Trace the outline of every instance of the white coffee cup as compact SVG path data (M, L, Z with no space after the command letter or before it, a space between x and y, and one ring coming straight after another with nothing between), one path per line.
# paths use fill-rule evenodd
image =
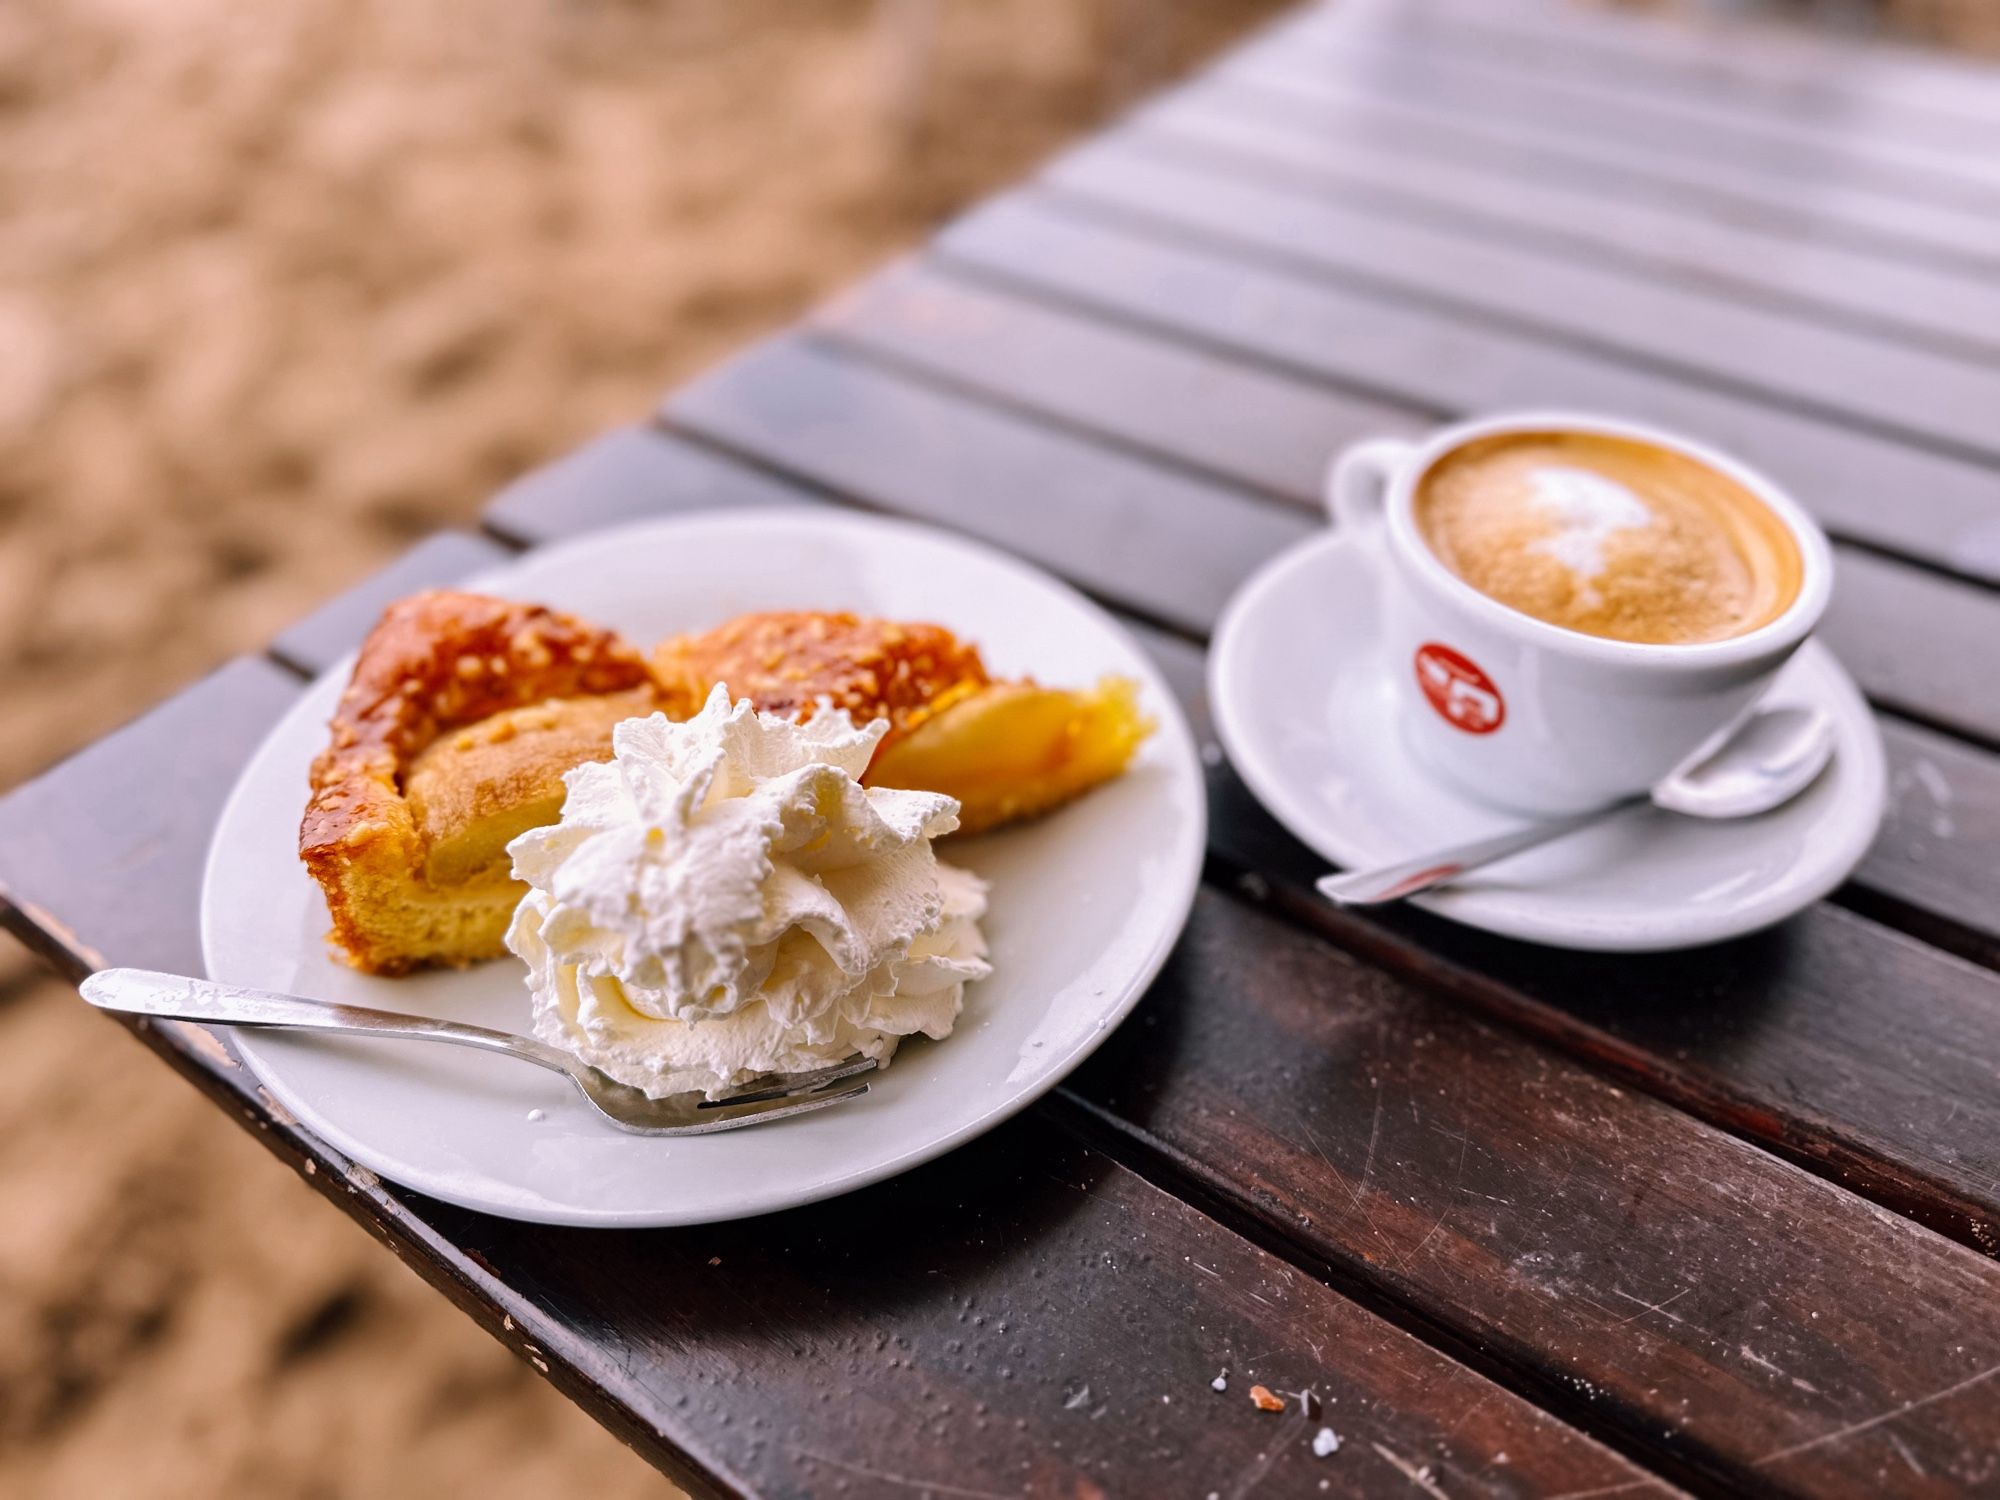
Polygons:
M1457 789L1498 807L1541 815L1582 810L1647 789L1750 707L1819 621L1831 592L1833 565L1828 541L1801 508L1768 479L1704 445L1638 424L1569 412L1537 412L1479 420L1447 428L1418 443L1383 438L1355 444L1337 456L1329 470L1326 501L1340 532L1362 548L1380 583L1384 661L1395 685L1402 733L1421 766ZM1741 484L1783 521L1797 543L1802 565L1799 593L1776 619L1736 637L1692 644L1634 643L1581 633L1526 615L1474 589L1436 557L1416 524L1414 501L1419 480L1440 457L1472 441L1515 432L1595 434L1637 440L1685 455Z

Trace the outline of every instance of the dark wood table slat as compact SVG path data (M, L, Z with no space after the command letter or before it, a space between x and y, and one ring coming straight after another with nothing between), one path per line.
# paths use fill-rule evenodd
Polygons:
M1943 148L1961 149L2000 136L2000 91L1994 90L1990 66L1957 53L1899 45L1886 36L1841 36L1824 29L1761 25L1748 13L1718 21L1685 12L1615 13L1589 5L1552 6L1544 0L1422 0L1398 7L1394 17L1432 31L1458 27L1483 48L1505 46L1511 57L1554 68L1656 88L1680 98L1723 97L1773 110L1834 133L1849 129L1855 121Z
M485 525L501 537L521 543L532 543L630 520L721 505L795 505L812 502L790 487L769 480L694 445L668 438L649 426L633 426L608 433L509 484L481 512Z
M1316 509L1330 453L1346 443L1375 435L1421 435L1446 415L1316 385L1193 345L1126 328L953 274L949 266L910 260L871 277L816 311L806 325L845 346L906 367L929 383L951 383L976 394L1206 472L1229 484Z
M358 644L388 603L418 591L450 585L503 562L513 555L512 550L487 537L449 530L427 538L378 571L311 612L274 639L268 650L278 661L310 676L324 670Z
M2000 1265L1847 1193L1408 986L1293 928L1207 896L1146 1006L1077 1074L1073 1088L1313 1263L1397 1301L1515 1371L1543 1400L1581 1400L1595 1420L1683 1475L1778 1495L1871 1497L1912 1485L1912 1466L1939 1493L1974 1493L2000 1475Z
M1840 329L1806 316L1760 307L1696 286L1678 287L1633 270L1382 212L1381 206L1275 186L1138 150L1115 134L1072 152L1042 174L1048 187L1275 267L1431 307L1465 319L1562 341L1713 385L1798 406L1835 421L1850 420L1994 461L2000 454L1991 414L2000 407L2000 371L1987 364Z
M1925 935L1925 918L1941 917L1975 938L1971 952L1989 967L2000 968L2000 860L1993 852L2000 847L2000 757L1910 724L1889 720L1882 723L1890 770L1890 804L1880 833L1856 877L1857 884L1899 906L1891 921ZM1941 941L1958 942L1964 939L1948 936Z
M1029 193L996 200L949 227L936 243L941 261L1014 287L1216 348L1304 378L1448 413L1541 406L1617 411L1682 430L1736 453L1789 486L1833 531L1990 582L2000 582L2000 515L1993 469L1930 453L1575 349L1242 261L1219 249L1181 243Z
M1798 234L1691 212L1686 204L1664 205L1529 171L1504 171L1427 151L1422 136L1337 105L1293 119L1257 107L1272 95L1223 85L1172 97L1129 122L1127 137L1169 159L1183 157L1282 186L1367 205L1531 247L1544 247L1682 286L1709 289L1877 336L1911 341L1963 359L1991 359L2000 348L2000 277L1919 264Z
M1423 432L1444 415L1352 397L1234 359L1027 300L1022 295L952 276L949 266L910 265L891 269L823 309L812 322L827 337L910 372L1207 472L1227 484L1294 503L1310 516L1294 532L1302 539L1319 516L1322 478L1330 453L1362 437ZM2000 595L1847 547L1839 550L1840 581L1824 632L1870 695L1903 711L1993 743L2000 742L2000 710L1978 657L1934 650L1937 633L1966 641L2000 636ZM1179 594L1184 568L1168 578L1136 570L1120 586L1129 601L1140 588ZM779 433L764 451L776 462L807 463ZM1994 475L1993 521L2000 526L2000 475ZM955 468L934 475L939 486L962 483Z
M670 423L758 457L773 466L875 508L943 521L1056 568L1110 599L1183 630L1205 631L1238 579L1299 535L1299 519L1286 506L1260 503L1166 467L789 337L766 342L670 397L661 412Z
M1426 1468L1458 1493L1504 1496L1610 1485L1656 1488L1643 1471L1165 1195L1042 1119L1017 1122L963 1153L883 1187L793 1215L701 1230L622 1234L553 1230L472 1214L387 1185L317 1142L255 1085L219 1030L151 1022L140 1033L291 1165L613 1429L698 1492L809 1496L901 1480L908 1489L976 1482L962 1494L1041 1485L1085 1495L1096 1485L1307 1486L1320 1476L1367 1489ZM113 962L200 972L195 909L209 832L241 763L301 689L293 674L256 659L240 661L0 802L0 872L11 914L69 974ZM1246 1391L1254 1381L1318 1392L1345 1447L1331 1459L1310 1451L1319 1422L1255 1412ZM1217 1394L1208 1383L1226 1367L1235 1389Z
M1181 99L1197 106L1226 100L1251 128L1273 126L1366 139L1385 151L1411 153L1596 193L1608 203L1632 202L1719 224L1738 224L1827 246L1871 253L1890 262L1940 269L1983 280L2000 275L2000 245L1995 245L1988 216L1884 197L1869 190L1766 177L1724 161L1694 161L1612 140L1526 121L1461 113L1449 95L1370 87L1367 79L1335 79L1254 55L1206 74L1153 106L1170 114Z
M1606 192L1684 208L1705 216L1801 232L1822 240L1986 275L2000 271L2000 245L1994 245L1989 215L1895 197L1866 187L1771 176L1723 158L1697 159L1514 112L1462 113L1453 92L1392 87L1386 80L1298 67L1269 52L1235 58L1198 79L1189 92L1224 92L1247 103L1256 118L1282 120L1349 119L1377 134L1405 133L1434 151L1468 160L1598 185Z
M23 940L71 978L110 962L199 973L199 866L226 796L250 750L297 696L298 678L268 660L245 657L237 660L0 798L0 907Z
M1468 107L1506 109L1701 159L1724 158L1766 173L1817 182L1862 185L1889 194L1987 213L2000 212L2000 163L1969 145L1951 150L1907 141L1858 125L1834 132L1781 111L1752 112L1686 96L1636 89L1615 79L1524 69L1517 58L1479 48L1475 33L1453 38L1449 26L1372 25L1356 11L1321 6L1249 51L1280 56L1331 75L1370 75L1393 87L1451 89Z

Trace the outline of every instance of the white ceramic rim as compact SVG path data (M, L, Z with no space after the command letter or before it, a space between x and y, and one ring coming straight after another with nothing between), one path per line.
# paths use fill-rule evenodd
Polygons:
M1386 486L1383 517L1398 561L1413 570L1421 581L1486 626L1572 658L1665 675L1737 665L1788 653L1815 629L1831 596L1833 567L1831 545L1814 520L1781 488L1759 472L1706 445L1659 428L1619 418L1548 409L1481 418L1440 429L1412 446L1412 456ZM1417 481L1448 452L1484 437L1531 432L1580 432L1639 441L1668 449L1718 471L1747 489L1783 520L1801 553L1801 580L1798 595L1778 617L1743 635L1710 642L1671 644L1620 641L1571 630L1528 616L1478 591L1445 566L1418 532L1413 512Z

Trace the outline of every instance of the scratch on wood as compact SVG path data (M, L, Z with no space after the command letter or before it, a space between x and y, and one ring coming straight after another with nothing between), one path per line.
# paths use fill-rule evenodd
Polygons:
M1923 1397L1908 1401L1870 1418L1847 1425L1803 1442L1773 1451L1756 1460L1754 1465L1760 1467L1844 1440L1896 1419L1910 1412L1949 1398L1984 1382L2000 1372L2000 1364L1995 1364L1959 1382Z
M1374 1080L1376 1097L1370 1137L1356 1195L1358 1204L1360 1194L1365 1194L1379 1136L1383 1102L1380 1080Z
M1686 1287L1655 1303L1644 1303L1638 1298L1614 1289L1612 1294L1629 1301L1641 1303L1641 1311L1619 1320L1615 1326L1622 1327L1650 1312L1658 1313L1676 1323L1683 1321L1676 1316L1665 1312L1667 1307L1691 1291L1693 1287Z
M842 1461L808 1450L794 1447L789 1450L796 1456L852 1474L880 1481L897 1487L970 1500L1016 1500L1013 1495L993 1491L973 1489L889 1472Z
M1446 1493L1431 1477L1427 1469L1410 1462L1379 1442L1372 1442L1371 1447L1402 1474L1413 1485L1436 1500L1450 1500Z
M1757 1354L1745 1343L1739 1346L1739 1355L1747 1361L1775 1375L1784 1376L1785 1372L1774 1363L1766 1358Z
M1564 1492L1548 1498L1548 1500L1598 1500L1603 1497L1628 1493L1637 1489L1648 1488L1669 1489L1664 1481L1648 1476L1611 1485L1582 1490Z

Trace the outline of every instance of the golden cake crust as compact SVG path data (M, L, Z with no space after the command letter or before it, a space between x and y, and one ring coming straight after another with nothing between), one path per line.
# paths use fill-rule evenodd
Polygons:
M394 974L425 960L460 962L491 955L484 951L453 952L451 934L423 936L428 890L423 881L426 845L405 792L404 778L414 760L444 733L500 714L547 701L654 689L645 659L616 634L549 609L461 591L437 589L390 605L362 646L354 672L330 723L330 742L311 768L311 794L299 831L300 856L326 894L336 940L358 968ZM489 948L490 915L470 948ZM491 905L499 905L507 892L495 889Z
M879 717L890 721L887 746L945 708L985 687L990 681L978 649L939 625L864 618L845 612L774 611L745 615L703 634L674 637L657 648L652 664L665 692L696 710L716 683L725 683L735 699L749 698L758 710L806 719L823 700L863 725Z
M742 616L702 635L675 637L658 648L652 664L665 692L691 712L718 682L762 711L807 719L823 700L861 724L883 717L890 725L864 778L868 784L946 792L961 803L959 832L971 835L1052 810L1124 771L1154 726L1139 709L1136 684L1112 677L1090 690L1050 689L1029 680L994 681L976 648L940 625L863 618L850 613L768 612Z

